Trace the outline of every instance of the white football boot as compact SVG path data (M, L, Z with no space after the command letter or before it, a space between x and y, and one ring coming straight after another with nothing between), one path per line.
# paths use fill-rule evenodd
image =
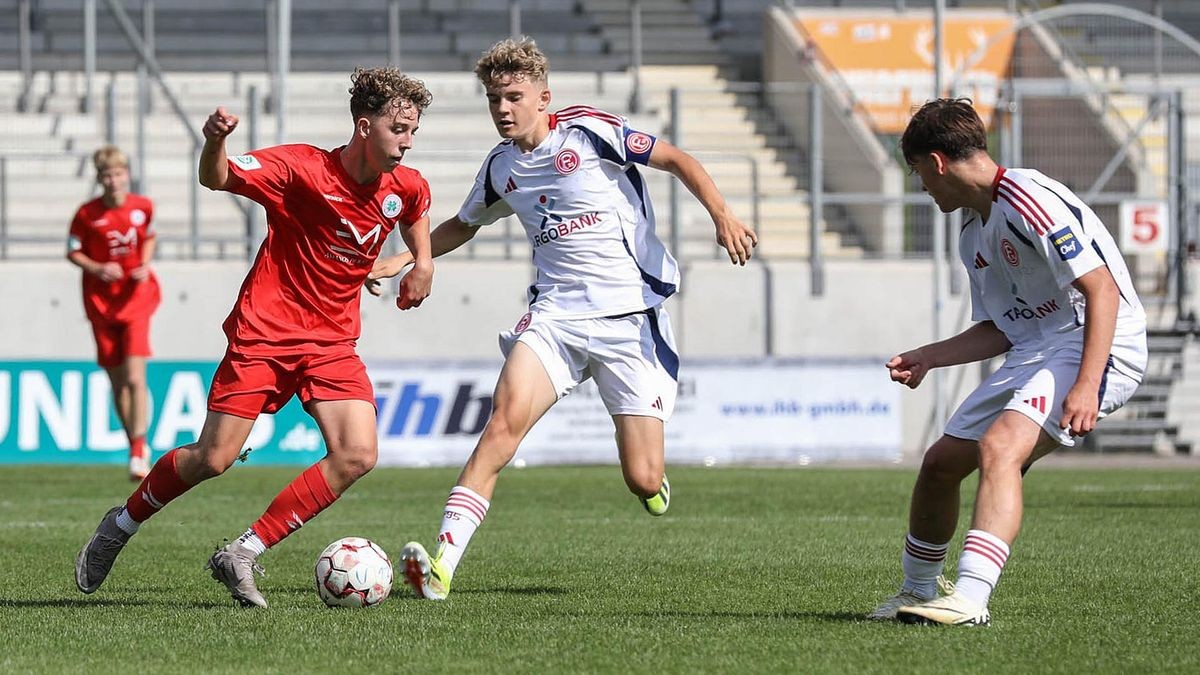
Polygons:
M976 603L957 592L950 595L934 599L922 604L898 608L896 618L906 624L985 626L990 626L990 613L987 607Z
M897 612L900 608L919 605L928 602L935 598L923 597L902 589L894 595L888 598L867 615L866 619L881 621L893 620L897 618ZM939 575L936 580L937 594L942 595L949 595L954 593L954 584L943 576Z

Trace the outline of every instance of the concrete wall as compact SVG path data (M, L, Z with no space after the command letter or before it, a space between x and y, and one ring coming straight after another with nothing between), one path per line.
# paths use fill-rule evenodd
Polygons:
M882 365L891 355L927 342L931 336L931 267L923 261L832 261L827 264L826 295L812 297L808 264L793 262L749 265L743 268L720 262L696 262L685 266L683 293L668 303L684 358L754 357L767 354L768 330L775 355L783 357L876 359ZM455 260L453 256L438 261L433 296L419 309L402 313L394 308L394 298L363 297L363 332L358 351L367 359L435 358L498 358L497 332L512 327L525 311L525 289L533 278L530 266L523 262L483 262ZM7 261L0 265L0 315L6 318L0 332L0 359L94 359L94 343L80 302L79 271L64 260L60 263ZM162 262L157 265L165 299L152 325L152 339L157 358L216 360L223 354L226 342L219 326L229 311L248 266L242 262ZM928 381L920 390L904 393L903 448L916 453L927 443L932 390ZM959 382L954 397L959 400L977 381L978 368L972 366L949 372L949 382ZM961 330L965 298L954 295L947 310L947 330Z

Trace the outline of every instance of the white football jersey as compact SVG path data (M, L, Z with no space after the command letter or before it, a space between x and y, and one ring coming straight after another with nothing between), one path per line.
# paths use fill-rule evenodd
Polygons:
M643 179L635 164L647 164L656 138L630 128L627 119L584 106L572 106L550 115L550 135L532 151L524 154L510 139L500 143L489 153L457 217L467 225L482 226L514 213L523 225L531 245L537 280L529 289L531 311L561 318L590 318L622 314L656 307L676 292L679 284L679 266L655 235L655 219Z
M1066 344L1082 349L1085 317L1085 298L1071 282L1106 264L1120 290L1120 302L1110 361L1112 366L1140 383L1147 361L1145 313L1117 245L1095 213L1065 186L1034 170L999 168L993 186L993 206L986 222L973 213L962 229L959 244L961 258L969 274L973 321L992 320L1005 334L1012 345L1011 357L1033 363Z

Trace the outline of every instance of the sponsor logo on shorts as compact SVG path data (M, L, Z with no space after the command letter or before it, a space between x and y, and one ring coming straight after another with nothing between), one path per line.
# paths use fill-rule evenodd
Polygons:
M1046 412L1046 397L1040 396L1024 400L1023 403L1029 405L1043 414Z
M1062 260L1065 261L1076 257L1082 250L1081 243L1068 226L1050 234L1051 241Z
M1005 238L1001 242L1001 247L1002 253L1007 263L1011 266L1016 267L1020 265L1020 260L1018 252L1016 248L1009 239Z
M626 146L629 152L636 154L643 154L650 150L653 142L650 136L641 132L635 132L628 135L626 139Z
M527 313L523 315L514 328L514 333L520 333L527 329L531 322L532 318L532 313Z
M562 175L569 175L575 172L580 166L580 157L578 153L571 149L564 149L557 154L555 158L555 169Z

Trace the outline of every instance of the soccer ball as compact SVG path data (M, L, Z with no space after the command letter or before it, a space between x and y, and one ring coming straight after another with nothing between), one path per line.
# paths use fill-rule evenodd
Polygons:
M376 544L368 539L357 537L346 537L333 542L322 551L315 564L315 579L317 592L323 602L329 607L367 607L381 604L390 594L393 577L392 565L386 553Z

